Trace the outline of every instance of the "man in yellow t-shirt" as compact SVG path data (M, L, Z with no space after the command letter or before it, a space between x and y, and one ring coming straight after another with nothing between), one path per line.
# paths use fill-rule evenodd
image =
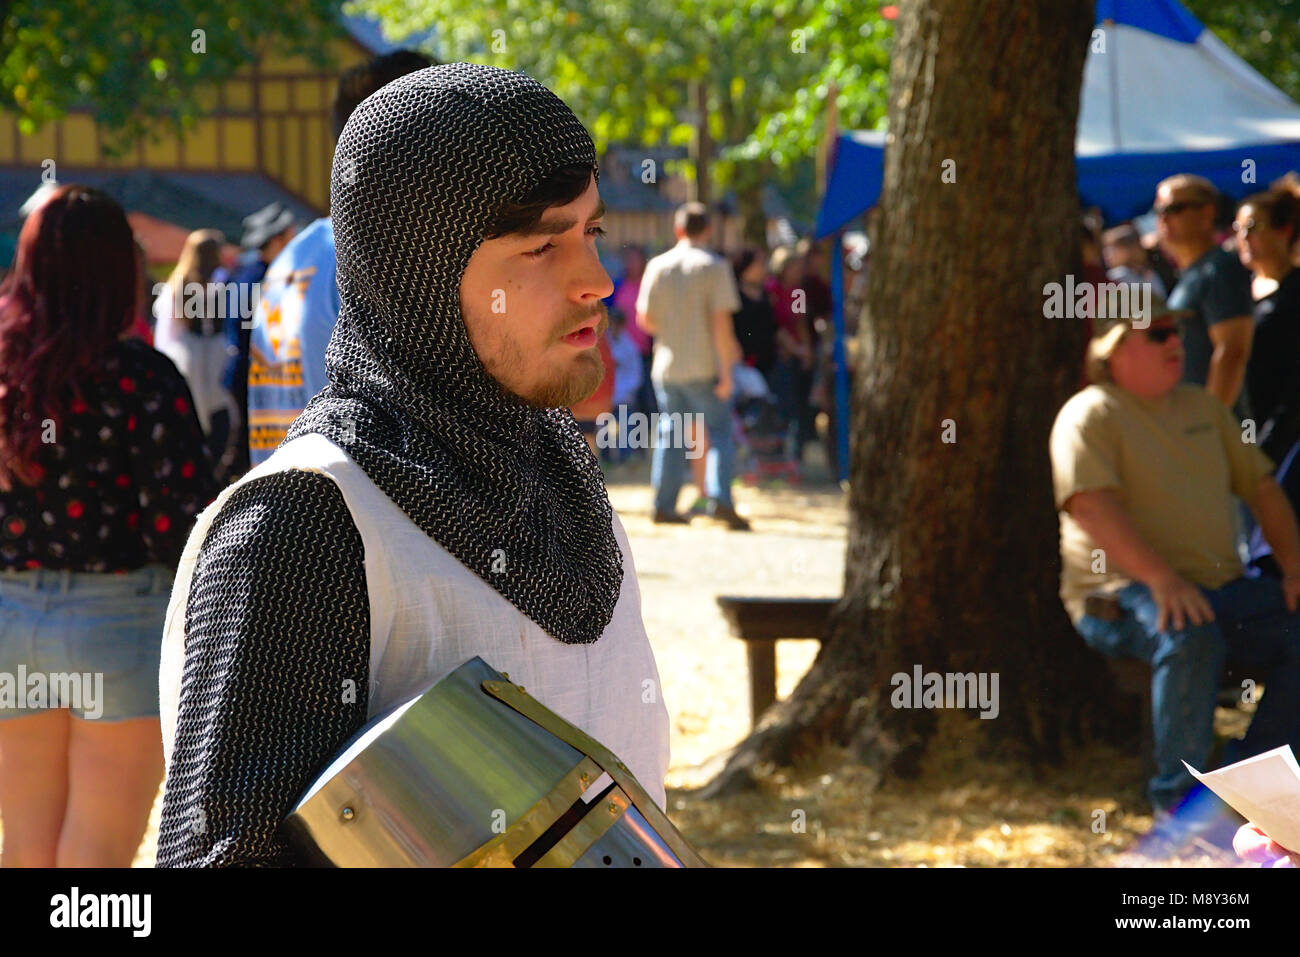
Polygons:
M1063 601L1080 635L1092 647L1108 655L1141 658L1153 666L1152 701L1156 770L1148 791L1156 812L1172 811L1195 785L1182 762L1202 770L1208 765L1217 688L1224 666L1268 686L1246 738L1230 744L1230 761L1288 743L1300 750L1300 538L1291 505L1271 475L1273 466L1225 405L1201 387L1181 382L1183 355L1176 318L1159 302L1145 321L1123 318L1096 319L1088 356L1090 385L1069 399L1058 414L1050 440L1056 506L1060 509ZM1233 494L1249 504L1278 561L1283 578L1245 578L1236 547Z

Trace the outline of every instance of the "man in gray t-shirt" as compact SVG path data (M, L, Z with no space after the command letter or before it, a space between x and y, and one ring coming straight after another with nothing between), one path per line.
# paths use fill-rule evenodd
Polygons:
M702 415L710 444L707 479L710 514L737 530L748 530L748 523L735 512L730 490L734 459L731 418L732 366L742 354L734 335L732 316L741 306L730 266L706 248L709 231L707 208L698 203L688 203L677 210L673 225L678 244L646 264L636 306L637 324L656 339L651 376L660 407L659 435L652 464L655 522L684 523L689 520L675 509L685 470L685 416Z
M1252 302L1250 291L1250 275L1234 256L1219 248L1215 242L1214 219L1218 191L1206 179L1189 174L1177 174L1158 184L1156 198L1157 228L1163 250L1180 270L1179 280L1167 299L1171 309L1188 314L1181 327L1185 352L1184 381L1203 386L1227 406L1235 408L1239 416L1246 414L1246 404L1241 393L1253 335Z

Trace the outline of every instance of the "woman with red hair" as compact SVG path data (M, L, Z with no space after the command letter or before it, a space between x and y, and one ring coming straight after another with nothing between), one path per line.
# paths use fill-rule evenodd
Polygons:
M0 812L3 866L129 866L144 831L163 771L158 703L159 653L172 576L194 517L215 493L188 387L169 359L129 333L140 303L135 244L123 210L109 195L71 184L59 188L26 220L11 272L0 286Z

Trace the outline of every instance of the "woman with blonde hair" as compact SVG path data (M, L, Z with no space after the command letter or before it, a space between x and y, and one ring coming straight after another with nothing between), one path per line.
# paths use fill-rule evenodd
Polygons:
M163 292L154 303L157 326L154 345L173 361L189 385L208 446L209 456L214 464L223 461L229 441L238 433L239 407L235 397L222 385L222 375L231 355L223 326L227 300L223 284L212 282L213 273L221 264L221 251L225 236L217 230L203 228L190 233Z

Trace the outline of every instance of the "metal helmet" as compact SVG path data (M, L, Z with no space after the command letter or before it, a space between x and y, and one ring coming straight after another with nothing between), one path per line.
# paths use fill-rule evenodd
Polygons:
M289 835L310 859L323 866L398 867L478 866L551 867L707 867L619 759L599 743L551 711L476 656L420 694L367 723L299 799L285 824Z

